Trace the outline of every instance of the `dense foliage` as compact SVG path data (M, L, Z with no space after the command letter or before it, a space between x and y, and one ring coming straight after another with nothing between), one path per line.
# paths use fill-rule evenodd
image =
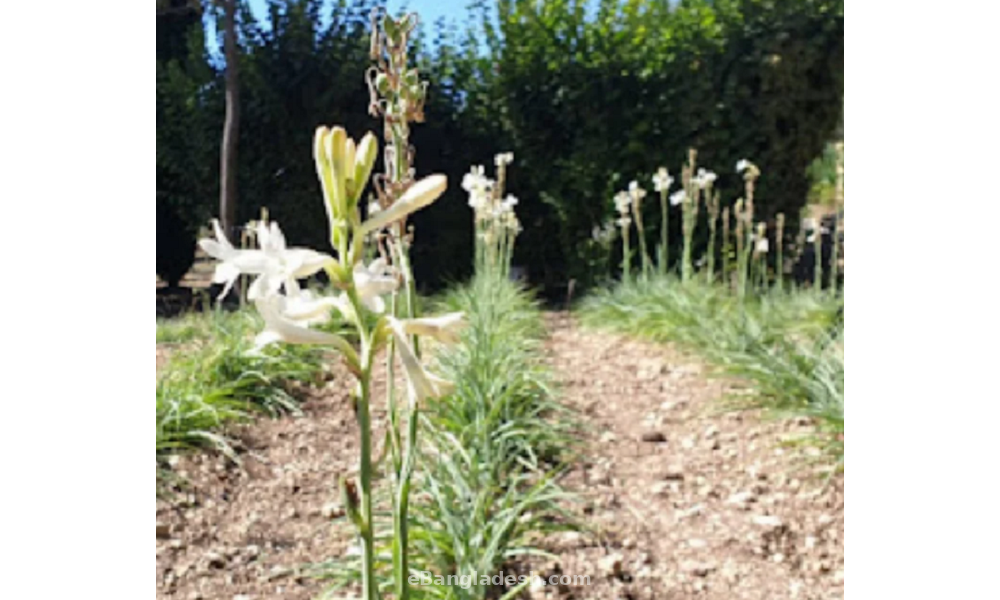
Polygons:
M689 0L678 3L602 0L593 12L583 0L481 2L471 6L469 27L426 27L415 58L432 85L424 123L413 128L417 173L442 172L452 181L447 196L415 219L417 279L432 287L471 272L472 234L459 181L470 163L488 163L498 150L513 149L517 166L507 188L521 198L520 212L525 231L514 262L527 265L532 280L554 291L572 278L587 284L596 274L588 257L592 228L610 217L612 191L633 178L647 181L657 166L682 164L688 146L699 147L699 163L720 172L719 187L730 202L742 189L732 167L739 158L750 157L767 174L758 187L758 217L766 219L779 212L794 216L810 192L806 168L821 152L841 121L843 88L843 1L839 0ZM239 157L239 222L253 218L264 205L297 243L320 248L327 238L311 156L309 135L320 122L340 122L355 134L379 128L378 122L359 108L367 105L368 21L372 0L340 0L328 8L319 0L275 0L269 4L268 25L258 23L244 5L240 19L242 118ZM158 42L157 89L157 214L178 214L182 226L158 219L158 272L164 275L160 236L188 236L214 212L218 195L218 150L223 118L221 69L205 50L199 23L190 23L186 44ZM158 23L158 37L176 32Z

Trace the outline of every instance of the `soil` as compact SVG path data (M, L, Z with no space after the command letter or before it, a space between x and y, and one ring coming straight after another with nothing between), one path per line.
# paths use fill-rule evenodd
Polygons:
M536 588L533 598L591 598L822 599L843 597L844 541L843 476L830 480L811 471L807 449L785 447L782 442L812 432L809 422L765 420L759 412L720 412L720 398L746 393L737 382L711 377L703 362L669 347L639 342L608 334L580 330L568 314L549 314L548 358L561 384L563 401L583 414L592 431L586 436L588 450L563 484L584 498L585 522L594 532L562 534L552 548L560 559L532 564L538 575L590 576L590 584Z
M546 540L557 560L540 560L516 566L518 574L590 576L590 583L537 587L525 591L524 597L561 599L670 598L826 599L843 597L844 545L844 476L827 479L814 472L807 448L786 446L783 441L812 432L807 421L773 421L753 411L720 412L720 398L745 392L737 382L712 377L701 361L674 349L580 329L568 313L548 313L546 353L561 388L561 400L581 413L588 430L581 433L586 450L562 484L581 497L580 518L586 529ZM326 585L308 576L306 564L350 555L351 533L340 516L336 480L353 469L358 443L353 414L347 404L346 374L341 372L323 389L306 390L301 416L259 421L231 431L242 447L241 468L214 454L193 454L180 458L174 467L190 484L172 500L157 500L157 598L242 600L316 598ZM384 416L375 411L373 422L379 428Z

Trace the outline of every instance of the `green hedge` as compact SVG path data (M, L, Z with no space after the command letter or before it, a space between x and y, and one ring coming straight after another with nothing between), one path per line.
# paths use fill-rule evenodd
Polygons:
M586 285L597 275L585 254L592 227L611 216L610 196L634 177L645 182L661 163L677 172L688 147L698 147L702 164L718 172L726 203L742 192L733 168L738 158L749 157L763 169L757 200L758 215L765 219L779 211L793 216L809 194L807 168L836 129L843 111L843 0L694 0L677 3L604 0L589 12L582 0L480 2L471 7L472 24L465 31L426 24L414 58L431 84L426 123L413 126L417 173L444 172L451 181L450 191L437 203L414 219L418 238L414 260L418 281L432 288L471 272L471 220L459 182L471 163L491 164L494 153L507 149L516 153L507 188L521 199L519 210L525 230L514 262L527 265L533 282L558 291L571 277ZM354 136L382 126L366 112L368 93L362 77L369 64L367 48L369 0L345 0L334 7L328 28L320 27L320 0L272 2L269 28L261 27L245 9L241 19L242 124L239 155L239 219L248 221L266 205L295 244L324 246L327 228L310 153L315 126L341 122ZM162 183L185 188L167 195L185 217L200 223L216 211L218 192L218 142L222 126L221 72L210 64L194 35L190 55L181 71L190 81L160 76L169 69L158 65L158 199Z

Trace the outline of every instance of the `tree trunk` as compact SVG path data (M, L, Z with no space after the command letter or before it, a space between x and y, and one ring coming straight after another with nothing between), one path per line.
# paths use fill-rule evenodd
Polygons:
M238 52L236 34L236 16L237 0L221 0L224 11L224 52L226 69L225 76L225 118L221 149L220 188L220 216L223 228L230 240L233 240L236 216L237 194L237 158L239 127L239 97Z

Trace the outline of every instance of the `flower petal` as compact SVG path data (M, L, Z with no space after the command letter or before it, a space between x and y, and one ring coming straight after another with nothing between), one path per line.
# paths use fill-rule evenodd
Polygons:
M346 342L340 336L307 328L297 323L286 314L286 299L281 296L271 296L256 300L255 304L265 323L265 329L258 337L258 343L263 339L265 344L275 341L281 341L294 344L319 344L340 346Z
M430 336L444 343L453 344L459 341L459 334L467 325L462 312L456 312L434 317L428 317L402 320L402 325L405 332L410 335Z
M410 401L415 403L431 397L440 397L449 393L454 387L452 383L439 377L432 375L425 370L411 347L402 322L394 317L388 317L388 323L396 340L396 345L407 376Z

